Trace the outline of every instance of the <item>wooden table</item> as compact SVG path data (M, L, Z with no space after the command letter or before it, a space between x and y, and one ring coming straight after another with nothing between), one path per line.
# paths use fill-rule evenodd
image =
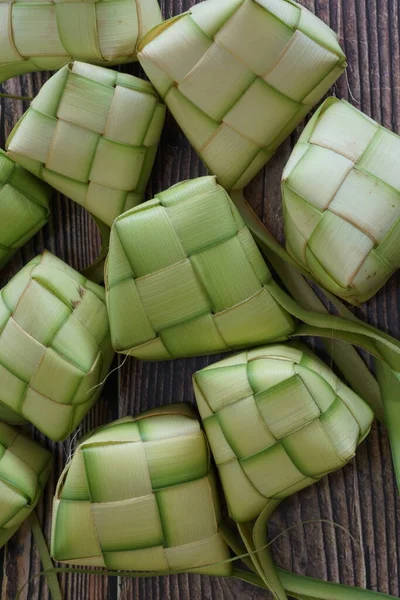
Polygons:
M299 573L400 595L400 504L394 478L387 435L383 427L374 422L370 437L360 447L356 458L347 467L285 501L273 517L270 532L275 535L294 525L294 529L282 535L274 545L276 563ZM400 0L300 0L338 33L349 62L348 73L339 80L334 91L338 97L347 99L388 128L400 132L400 53L399 32ZM147 408L172 402L194 402L191 380L193 372L219 357L211 357L150 364L129 359L122 369L121 396L117 397L116 378L111 377L99 402L84 421L82 434L98 425L128 414L135 414ZM61 577L65 600L256 600L269 597L268 593L241 582L188 575L136 580L69 575ZM77 269L81 269L94 259L98 246L96 230L90 218L79 206L63 198L55 198L50 222L13 260L1 273L2 285L30 259L46 248ZM205 169L174 121L169 115L148 190L148 197L182 180L205 174ZM280 175L301 128L282 146L275 157L248 187L247 196L254 208L282 241L282 223L279 185ZM1 600L11 600L28 578L40 571L40 563L29 529L25 524L0 554ZM400 338L399 304L399 277L397 273L374 299L357 312L363 319ZM55 458L53 473L38 511L48 537L50 532L52 497L56 481L70 451L72 443L52 444L36 432L34 436L53 451ZM2 87L5 92L27 95L35 94L48 76L36 74L9 81ZM27 107L20 102L1 100L1 147L13 125ZM46 600L50 597L44 579L35 579L25 589L21 600ZM190 0L162 0L162 8L165 18L180 13L194 3ZM137 75L141 73L137 64L125 69ZM341 529L326 521L339 524Z

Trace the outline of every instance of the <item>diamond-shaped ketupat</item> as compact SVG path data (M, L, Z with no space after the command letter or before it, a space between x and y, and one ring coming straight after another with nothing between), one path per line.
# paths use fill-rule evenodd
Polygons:
M189 570L211 575L230 575L232 571L229 550L219 531L221 516L215 478L210 463L207 441L196 417L187 405L178 404L155 409L134 418L128 417L95 430L80 443L58 484L53 507L52 554L56 560L74 564L106 567L113 570L155 571L161 574Z
M272 296L268 286L274 285L271 274L246 226L225 190L216 183L215 177L203 177L178 184L117 218L112 228L108 261L106 268L106 296L113 346L117 351L148 360L158 360L220 352L287 338L294 328L293 320Z
M294 149L283 175L282 187L287 249L292 256L326 288L351 303L358 304L372 297L400 265L400 137L380 125L346 102L331 97L321 107L307 126Z
M64 194L83 206L95 217L110 227L115 217L143 200L145 188L152 169L165 116L165 107L160 101L153 87L149 82L130 75L76 61L65 66L46 82L7 140L8 153L20 164Z
M6 0L0 3L0 22L2 26L0 33L0 82L12 77L26 73L58 69L71 60L84 60L91 63L107 66L136 61L136 44L146 32L162 20L157 0L105 0L72 2L68 0L38 0L31 2L24 0L16 2Z
M289 345L274 345L247 351L216 363L196 373L194 377L195 394L198 406L220 476L231 517L241 524L257 518L268 505L275 506L280 500L313 483L332 471L341 468L354 456L357 446L368 434L373 417L372 411L364 401L338 379L334 373L307 349Z
M71 434L97 399L113 358L108 321L103 288L91 282L48 251L28 263L0 292L0 419L14 421L20 416L29 421L52 440L61 440Z
M44 226L48 219L49 213L49 203L53 190L47 185L18 165L0 149L0 269L6 264L17 250L21 247L38 231Z
M52 460L51 453L23 435L10 426L0 422L0 547L4 545L26 519L37 504L50 473Z
M242 189L258 172L316 103L320 100L344 70L346 62L335 33L312 13L292 0L209 0L192 6L190 11L167 21L152 29L139 44L138 57L144 69L184 132L211 172L226 189Z

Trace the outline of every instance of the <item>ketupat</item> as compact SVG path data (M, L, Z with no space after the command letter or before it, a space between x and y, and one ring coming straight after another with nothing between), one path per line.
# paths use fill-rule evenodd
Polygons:
M14 160L64 194L83 206L95 217L107 225L111 226L115 217L143 200L145 188L153 165L165 116L165 107L160 101L152 85L148 82L127 74L79 62L75 62L62 68L45 83L28 110L13 129L7 141L7 149Z
M49 216L49 202L53 192L51 188L18 165L4 152L0 150L0 269L4 266L18 249L22 246L38 231L45 225Z
M45 252L26 265L0 292L0 418L8 420L11 411L29 421L52 440L61 440L71 434L97 399L101 390L103 380L109 369L113 356L103 288L91 282L49 252Z
M197 403L220 476L231 516L237 522L247 522L256 518L270 502L274 503L311 484L331 472L344 466L354 455L357 446L368 434L374 415L366 403L338 379L330 369L309 351L301 347L287 344L268 346L246 351L211 365L196 373L193 379Z
M252 560L279 600L286 600L285 588L272 562L267 543L266 529L269 517L280 501L331 472L342 467L354 456L357 445L365 438L371 427L373 413L365 402L337 378L331 370L305 349L289 345L274 345L241 353L205 368L194 375L194 386L197 403L221 480L230 515L236 522L249 551L257 551Z
M185 403L157 408L134 418L128 417L101 427L90 434L81 442L60 478L54 500L51 551L57 561L89 566L106 567L113 570L156 571L160 574L191 570L212 575L231 575L232 569L229 550L219 531L221 516L215 478L210 464L208 447L205 436L195 415Z
M358 304L372 297L400 265L400 138L371 119L346 102L330 97L320 108L308 124L295 147L283 174L282 188L287 250L293 258L327 289L351 303Z
M162 20L157 0L84 0L80 2L39 0L34 3L27 1L16 2L5 0L0 5L0 83L11 77L31 72L58 69L71 60L83 60L87 62L107 66L129 62L136 60L136 44L146 32Z
M160 360L227 351L286 339L292 335L316 335L345 340L362 347L378 358L382 358L396 371L400 372L400 342L356 319L348 320L303 309L276 284L250 233L226 191L216 183L215 177L207 176L178 184L159 194L155 198L128 211L116 219L111 230L110 248L105 270L106 298L113 347L118 351L146 360ZM306 329L295 326L291 314L308 325Z
M285 339L295 328L290 316L273 298L267 286L272 277L249 231L244 224L225 190L217 184L214 177L204 177L179 184L117 218L111 231L109 257L106 266L106 297L113 345L116 350L144 359L159 360L224 351L277 339Z
M17 530L37 504L50 473L52 461L51 453L23 435L10 426L0 422L0 547L4 545Z
M173 18L152 29L139 44L138 57L144 69L184 132L211 172L226 189L241 189L255 176L302 119L330 88L346 67L346 60L333 31L312 13L292 0L209 0L195 5L188 12Z

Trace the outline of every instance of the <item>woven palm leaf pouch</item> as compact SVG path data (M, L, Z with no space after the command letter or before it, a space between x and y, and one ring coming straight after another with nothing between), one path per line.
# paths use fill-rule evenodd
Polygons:
M103 288L91 282L48 251L29 262L1 291L0 310L0 418L4 420L16 420L21 417L29 421L52 440L62 440L72 433L99 396L103 380L109 369L113 356Z
M271 295L268 285L272 277L251 236L225 190L217 184L214 177L205 177L179 184L120 216L113 225L106 271L106 295L113 345L116 350L144 359L159 360L218 352L278 339L284 339L294 330L294 321Z
M58 69L71 60L78 60L106 66L130 62L136 60L136 46L139 39L150 29L162 20L157 0L84 0L79 2L38 0L34 2L5 0L0 3L0 82L15 76L31 72Z
M395 371L400 371L400 345L398 341L356 319L352 321L303 309L276 284L250 233L226 191L216 183L215 177L204 177L179 183L118 217L112 227L109 253L105 271L106 297L113 347L117 351L146 360L161 360L221 352L287 339L291 335L318 335L343 339L363 347L375 356L386 360ZM291 315L306 323L306 327L296 325Z
M60 478L54 500L51 550L55 560L79 565L105 567L112 570L125 570L163 574L190 570L211 575L231 575L232 569L229 550L219 531L221 515L215 477L210 465L209 451L205 436L194 413L184 403L157 408L134 418L128 417L97 429L81 442Z
M152 85L148 82L127 74L80 62L74 62L65 66L47 81L11 133L7 141L8 152L15 161L85 208L97 219L110 227L115 217L143 200L145 188L152 168L165 116L165 107L160 101Z
M226 189L241 189L255 176L297 125L333 84L346 67L346 60L333 31L313 14L292 0L209 0L192 6L190 11L167 21L152 29L139 44L138 56L142 66L186 135L211 172Z
M346 102L329 97L308 124L295 147L283 174L282 187L287 250L294 259L328 290L354 304L366 301L375 294L400 265L400 138L371 119Z
M49 214L49 203L52 193L51 188L18 165L4 152L0 150L0 269L6 264L17 250L21 247L46 224Z
M52 461L51 453L23 435L18 431L10 426L0 422L0 546L4 545L19 528L37 504L50 473Z
M354 456L357 446L369 432L373 417L372 411L364 401L338 379L335 374L306 348L288 344L267 346L235 355L203 369L194 375L194 386L197 403L220 477L231 517L236 521L250 551L258 549L257 559L278 597L285 597L282 586L275 572L265 545L268 518L281 500L345 465Z

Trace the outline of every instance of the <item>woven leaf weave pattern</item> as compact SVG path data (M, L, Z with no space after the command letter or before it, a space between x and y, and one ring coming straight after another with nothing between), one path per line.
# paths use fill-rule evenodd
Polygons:
M26 73L60 68L71 60L83 60L91 63L109 65L124 63L136 60L136 43L147 31L162 20L157 0L108 0L84 0L80 2L38 0L34 2L1 0L0 5L0 82L12 77Z
M142 201L145 189L153 164L165 116L165 106L161 104L151 84L135 77L99 67L76 62L61 68L43 87L11 134L7 142L9 154L20 164L64 194L79 203L104 223L110 226L116 216Z
M181 183L119 217L112 228L108 261L106 268L106 296L113 346L117 351L131 354L139 358L157 360L219 352L273 340L285 339L293 329L292 319L275 301L268 290L271 275L252 237L225 190L217 184L214 177L205 177Z
M282 188L283 194L287 245L288 251L328 289L354 303L364 302L373 296L400 265L400 137L380 125L347 103L332 98L326 101L303 133L284 172Z
M345 57L332 30L310 12L291 0L235 0L231 2L210 0L193 6L190 12L168 21L149 33L140 44L138 55L141 64L196 150L211 171L226 189L243 188L267 162L277 148L333 84L345 68Z
M33 176L24 169L15 164L13 160L0 150L0 269L4 266L15 252L29 240L47 221L49 214L49 202L52 192L51 188Z
M245 352L210 366L195 374L194 381L197 403L218 469L231 515L237 522L246 522L257 517L271 499L280 500L313 483L328 473L341 467L354 456L356 447L368 433L373 417L372 411L364 401L338 379L328 368L309 352L288 346L271 346Z
M223 561L229 558L229 551L219 532L220 511L214 475L211 471L207 443L196 417L186 405L180 404L155 409L136 418L128 417L96 430L79 446L60 480L56 493L53 510L52 553L56 560L83 565L99 566L114 570L155 571L162 573L187 570ZM226 575L231 574L231 563L195 570L205 574Z
M49 452L8 425L0 422L0 547L4 545L8 540L12 536L34 508L40 497L50 472L52 459Z
M1 291L0 310L0 404L31 422L51 439L58 440L67 437L77 426L97 398L101 390L100 384L109 368L113 355L103 289L89 281L50 253L46 252L26 265Z

